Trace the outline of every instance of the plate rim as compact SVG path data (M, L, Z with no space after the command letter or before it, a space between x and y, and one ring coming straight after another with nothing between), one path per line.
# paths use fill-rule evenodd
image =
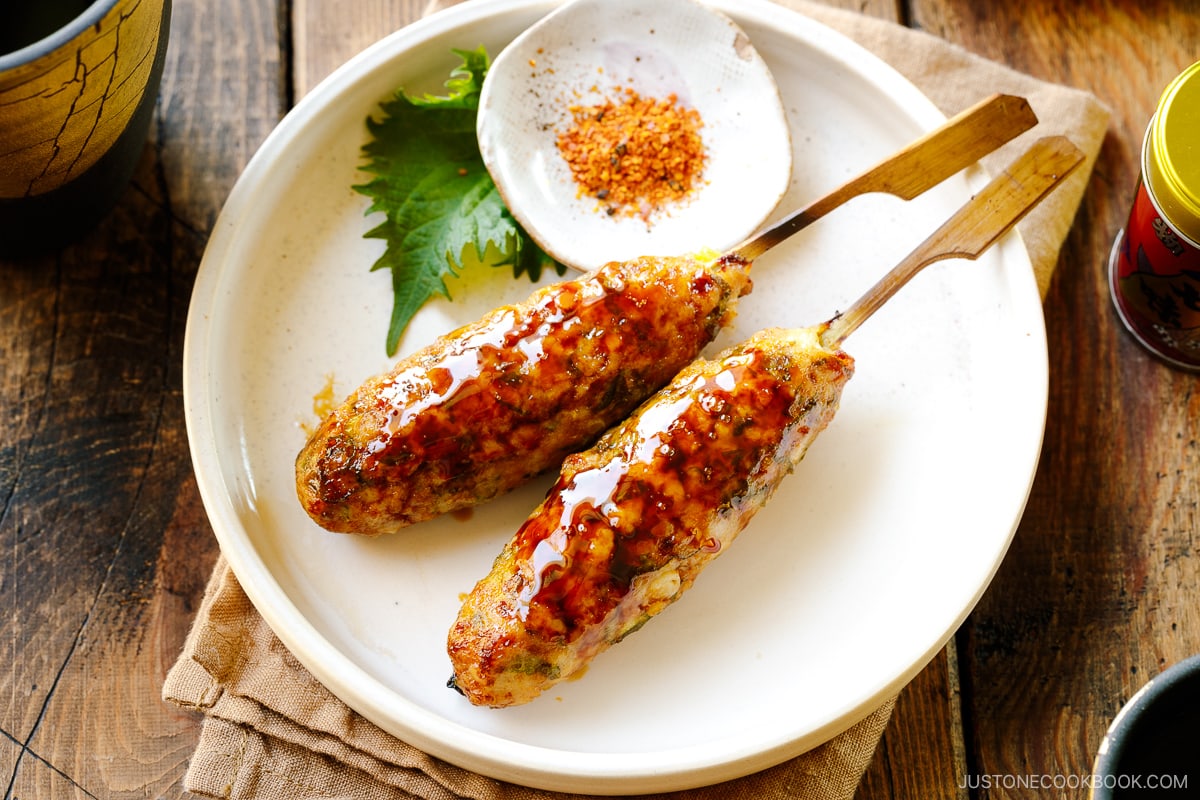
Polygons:
M226 260L241 225L238 209L247 204L256 184L268 174L273 159L303 133L310 119L373 70L382 68L396 54L480 18L546 12L564 0L479 0L448 8L398 30L360 52L319 83L286 114L258 148L235 183L216 220L195 278L187 319L183 355L183 397L187 432L198 489L222 554L254 606L283 643L317 679L346 704L388 732L431 755L492 778L541 789L606 794L641 793L687 789L744 776L779 763L829 740L874 712L925 667L968 616L994 576L1017 529L1037 470L1048 400L1048 362L1040 297L1033 326L1045 367L1035 370L1041 396L1041 425L1022 502L986 579L942 636L908 670L860 693L860 700L802 738L751 746L726 739L645 754L566 751L516 742L453 723L382 686L319 633L284 592L257 551L229 534L238 524L231 489L224 484L212 440L208 397L195 389L203 384L211 351L205 346L212 330L204 301L216 299ZM887 63L845 35L804 14L763 0L711 0L710 4L737 20L748 18L796 34L847 69L903 98L899 103L918 123L931 129L947 118L924 93ZM1028 261L1028 255L1017 231L996 246L1006 250L1005 257ZM564 754L572 755L572 769L565 773L561 766ZM1030 266L1026 290L1037 291Z

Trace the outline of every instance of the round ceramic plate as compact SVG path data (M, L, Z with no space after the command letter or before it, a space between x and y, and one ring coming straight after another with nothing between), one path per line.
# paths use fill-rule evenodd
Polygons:
M390 363L383 350L392 293L388 274L368 271L383 245L362 235L378 221L364 215L368 200L355 192L366 120L397 89L437 92L458 60L450 50L484 44L493 53L556 5L545 0L478 0L404 28L356 57L304 98L265 142L236 185L216 226L195 284L185 350L185 402L199 487L223 552L255 605L298 659L346 703L389 732L447 761L501 779L555 790L623 794L679 789L734 778L785 760L833 737L893 695L940 649L976 603L1001 560L1021 515L1039 454L1046 407L1047 365L1040 303L1025 248L1012 234L977 262L944 261L924 271L846 343L859 364L837 418L738 541L710 567L684 599L596 661L586 673L526 706L502 710L475 708L446 686L445 636L461 600L548 487L549 477L463 516L445 517L378 540L331 534L310 523L293 494L293 460L315 418L314 400L330 382L339 398ZM790 117L796 167L780 211L798 208L900 148L945 119L923 95L876 58L820 24L761 0L713 3L737 21L772 67ZM754 266L755 289L715 346L725 346L764 326L819 323L846 306L982 186L985 176L973 170L910 202L876 194L856 199L763 257ZM457 299L424 306L400 344L405 353L502 303L524 298L531 287L501 269L452 287Z

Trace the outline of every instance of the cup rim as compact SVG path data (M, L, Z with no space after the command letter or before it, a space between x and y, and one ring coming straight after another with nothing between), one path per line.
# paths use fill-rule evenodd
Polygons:
M89 27L100 22L109 11L122 0L94 0L89 6L72 20L46 36L10 53L0 54L0 73L33 61L57 50L70 42L85 31Z
M1094 761L1093 773L1101 776L1110 774L1123 754L1128 742L1127 736L1144 710L1155 703L1163 695L1179 684L1195 680L1200 676L1200 653L1186 658L1168 667L1151 678L1125 703L1111 722ZM1089 796L1097 800L1110 796L1107 792L1095 791Z

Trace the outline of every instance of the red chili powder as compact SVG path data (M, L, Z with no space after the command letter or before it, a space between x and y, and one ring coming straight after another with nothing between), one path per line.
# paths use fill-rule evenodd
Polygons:
M594 196L608 215L641 217L647 223L667 206L686 200L701 183L706 156L700 133L703 123L697 110L680 107L675 93L665 99L645 98L632 89L623 89L616 101L609 99L599 105L571 106L572 124L557 135L557 147L570 168L580 196Z

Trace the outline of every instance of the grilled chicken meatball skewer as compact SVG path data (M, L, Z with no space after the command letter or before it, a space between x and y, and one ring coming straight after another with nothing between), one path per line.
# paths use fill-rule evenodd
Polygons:
M729 546L833 418L855 363L840 347L842 340L921 268L944 257L976 258L1078 165L1082 154L1063 138L1043 140L980 193L845 314L823 324L798 330L768 329L710 360L697 360L588 451L569 456L545 500L522 525L466 599L447 639L454 674L449 683L476 705L500 707L526 703L554 684L576 674L601 652L641 626L681 596L707 564Z
M320 424L295 461L297 495L311 518L328 530L371 535L386 533L494 498L553 466L624 417L699 354L731 316L736 299L750 290L750 260L858 194L882 191L910 199L955 173L1037 122L1025 100L999 94L975 106L868 172L722 257L645 258L606 265L591 274L537 291L526 302L496 309L480 321L456 330L397 363L390 372L369 379Z
M734 258L646 258L612 263L578 279L543 288L522 304L495 309L478 322L465 326L402 361L391 372L370 379L326 419L301 452L297 462L297 493L311 517L330 531L378 535L495 497L559 463L567 454L591 442L669 380L705 347L730 317L735 300L750 288L747 264Z
M696 360L625 422L605 434L591 449L568 457L552 490L496 559L489 574L469 594L450 633L448 647L454 673L450 683L476 705L500 707L526 703L552 685L581 671L592 659L678 599L705 566L732 542L834 415L844 385L854 370L850 356L821 346L814 329L796 331L768 330L712 360Z

